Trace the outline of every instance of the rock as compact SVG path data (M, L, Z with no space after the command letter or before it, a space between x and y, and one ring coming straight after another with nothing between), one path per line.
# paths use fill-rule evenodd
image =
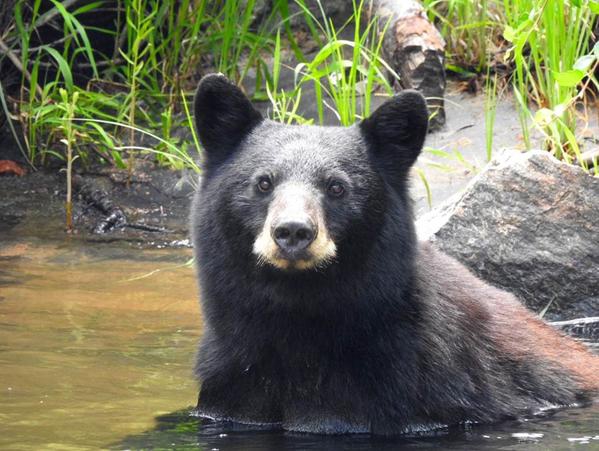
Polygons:
M586 174L581 168L562 163L543 150L524 153L509 151L497 157L468 185L464 192L447 201L444 205L417 220L418 237L434 241L439 248L460 261L485 280L516 295L531 309L542 314L544 310L548 319L567 319L586 316L599 316L599 179Z

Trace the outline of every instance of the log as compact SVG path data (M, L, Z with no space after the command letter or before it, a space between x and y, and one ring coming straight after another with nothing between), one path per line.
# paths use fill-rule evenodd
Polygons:
M584 318L580 318L572 320L554 322L548 323L551 325L574 337L587 339L591 340L595 340L599 339L599 317L588 317Z
M423 6L416 0L375 0L370 16L378 18L377 22L380 31L386 29L383 45L383 56L400 77L399 84L396 88L405 89L417 89L426 97L431 113L430 130L437 130L445 124L444 100L443 100L446 84L444 62L445 64L445 41L439 32L426 16Z
M100 212L102 216L92 229L94 234L104 234L125 228L129 228L147 232L167 233L172 231L165 228L145 224L137 222L133 223L129 221L123 209L112 200L112 195L106 190L94 182L93 179L87 179L77 174L73 174L73 183L79 194L88 205Z

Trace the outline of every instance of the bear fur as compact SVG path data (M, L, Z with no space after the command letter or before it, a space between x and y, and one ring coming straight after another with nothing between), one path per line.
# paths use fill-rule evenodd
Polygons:
M472 422L495 422L528 414L550 406L567 406L589 402L599 386L599 360L576 341L561 335L525 309L511 294L490 286L472 275L464 266L425 243L417 243L408 191L408 172L421 151L427 130L428 114L423 97L409 90L388 101L368 118L351 127L288 126L263 119L240 90L221 75L209 75L200 82L194 104L197 131L205 151L204 172L192 209L192 232L205 327L197 359L197 375L201 383L198 411L204 417L306 432L396 434L424 431ZM324 242L301 253L284 253L272 242L268 230L278 210L292 208L301 213Z

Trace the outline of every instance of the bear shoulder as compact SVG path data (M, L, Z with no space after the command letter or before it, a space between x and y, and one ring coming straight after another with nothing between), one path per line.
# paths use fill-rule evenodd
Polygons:
M424 303L430 307L429 314L433 316L450 316L461 318L459 323L465 335L486 336L500 354L514 360L532 362L539 359L550 362L558 368L564 368L576 378L585 390L599 391L599 358L593 355L583 343L572 339L553 327L523 305L513 294L493 286L477 277L461 263L437 249L434 245L428 242L419 242L417 256L417 270L419 286L426 286ZM444 313L435 310L444 309Z

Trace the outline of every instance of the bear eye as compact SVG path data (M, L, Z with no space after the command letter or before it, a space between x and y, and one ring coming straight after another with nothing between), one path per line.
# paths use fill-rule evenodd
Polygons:
M331 196L338 197L342 196L345 192L345 188L342 183L337 181L334 181L329 184L328 188L328 192Z
M272 188L272 183L268 177L261 177L258 181L257 185L258 189L262 192L269 192Z

